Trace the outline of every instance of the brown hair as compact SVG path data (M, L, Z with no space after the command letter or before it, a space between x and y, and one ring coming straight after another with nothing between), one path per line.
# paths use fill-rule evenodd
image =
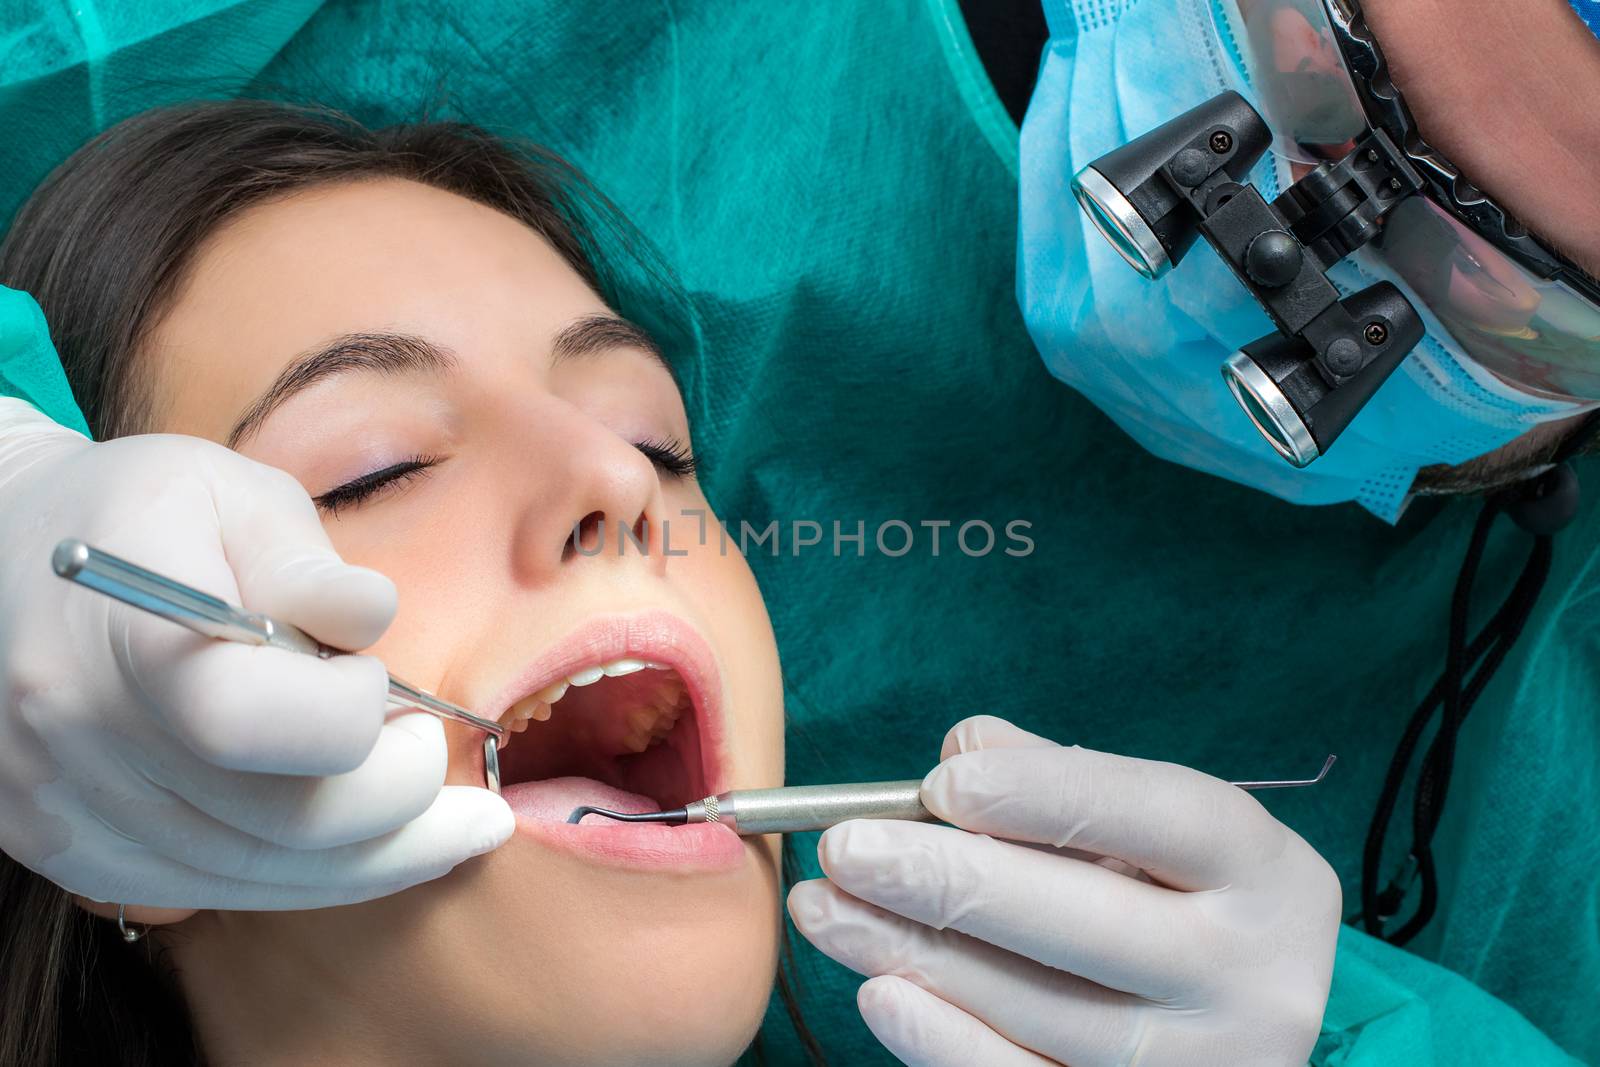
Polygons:
M227 219L254 204L315 184L383 177L412 179L494 208L533 228L606 299L656 334L675 331L671 275L621 216L571 165L545 149L501 139L477 127L457 122L419 123L372 130L338 112L273 102L240 100L196 103L144 112L104 132L52 172L19 211L0 249L0 284L29 292L41 305L75 397L97 440L141 431L154 399L138 366L139 346L174 298L192 256L203 240ZM90 917L63 890L0 853L0 1063L152 1067L203 1063L185 1007L151 939L126 946L112 923ZM783 972L781 991L805 1046L816 1048L795 1010ZM600 244L624 254L621 262L601 256ZM675 337L656 337L670 357Z
M568 163L541 148L504 141L463 122L403 125L372 131L338 112L263 101L238 100L196 103L144 112L99 135L52 172L20 209L0 250L0 283L31 293L43 309L71 387L95 437L103 439L139 431L153 402L136 371L138 346L167 308L198 245L224 221L254 204L315 184L378 177L402 177L452 192L506 213L542 235L587 282L602 290L591 221L615 213Z

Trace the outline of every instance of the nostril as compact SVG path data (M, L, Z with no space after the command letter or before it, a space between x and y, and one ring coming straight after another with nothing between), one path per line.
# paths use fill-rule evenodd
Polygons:
M587 555L596 555L604 543L604 512L594 511L586 515L576 524L563 549L563 560L569 559L577 552Z

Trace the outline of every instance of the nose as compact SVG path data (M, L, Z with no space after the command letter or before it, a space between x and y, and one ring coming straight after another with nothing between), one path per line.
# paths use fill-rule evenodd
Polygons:
M530 415L532 426L517 437L519 450L526 450L514 463L523 488L516 492L511 565L518 582L538 586L573 566L644 566L659 571L666 565L661 543L664 506L659 475L653 463L632 443L597 420L561 401L552 401Z

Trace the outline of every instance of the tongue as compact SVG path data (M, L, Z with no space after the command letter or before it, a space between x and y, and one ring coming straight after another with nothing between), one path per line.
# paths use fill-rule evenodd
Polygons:
M502 795L517 816L540 821L564 822L575 808L582 806L594 806L625 813L655 812L661 810L659 804L649 797L632 793L589 778L577 777L562 777L539 781L521 782L504 787Z

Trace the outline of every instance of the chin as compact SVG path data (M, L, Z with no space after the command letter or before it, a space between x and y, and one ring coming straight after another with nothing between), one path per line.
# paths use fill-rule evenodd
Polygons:
M776 969L781 920L777 870L772 850L763 839L747 839L742 863L732 869L695 873L647 872L592 863L565 850L551 850L520 836L484 861L450 906L480 947L471 987L478 990L480 1025L468 1062L606 1065L610 1067L732 1064L750 1044L764 1017ZM514 927L483 923L485 906L525 916Z
M502 793L517 817L517 832L503 847L459 867L436 884L407 891L408 943L451 974L450 982L419 967L418 981L444 996L435 1006L404 994L418 1028L450 1031L451 1064L725 1065L737 1061L763 1022L776 971L782 916L777 838L740 838L723 825L626 824L591 815L577 825L567 821L579 804L628 811L663 811L724 790L782 782L782 699L775 662L736 656L732 678L706 636L677 614L653 610L589 618L561 640L509 669L482 713L513 726L499 757ZM483 782L482 741L459 747L458 782Z
M430 941L476 946L463 954L472 971L473 1062L629 1065L724 1065L733 1063L752 1041L766 1012L775 974L782 915L777 838L740 838L723 825L629 824L591 815L577 825L567 820L579 804L630 812L665 811L728 789L781 782L781 743L762 745L752 723L781 723L781 692L722 677L720 658L697 629L675 614L657 610L592 618L509 674L485 712L515 729L499 753L502 793L518 819L513 840L448 877L451 920ZM481 762L464 777L482 781Z
M708 951L705 942L685 939L676 955L665 939L650 939L649 956L629 957L624 963L626 976L604 983L596 1005L606 1005L606 1022L583 1037L587 1048L571 1062L652 1067L703 1065L721 1067L734 1063L755 1037L767 1008L776 962L775 937L763 938L760 947L753 947L749 930L731 938L725 929L719 935L728 942L726 948ZM776 916L769 929L776 934Z

